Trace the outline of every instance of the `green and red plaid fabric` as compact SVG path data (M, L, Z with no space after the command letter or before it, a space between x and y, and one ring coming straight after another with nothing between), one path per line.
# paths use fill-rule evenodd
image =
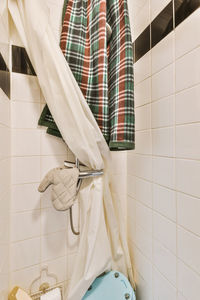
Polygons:
M63 23L60 44L61 49L84 96L105 138L111 150L121 150L134 149L134 126L135 122L134 113L134 92L133 69L133 52L128 11L127 0L65 0L63 12ZM39 121L39 125L43 125L48 127L47 132L60 137L61 135L46 104ZM111 39L107 45L106 22L110 25L112 32Z

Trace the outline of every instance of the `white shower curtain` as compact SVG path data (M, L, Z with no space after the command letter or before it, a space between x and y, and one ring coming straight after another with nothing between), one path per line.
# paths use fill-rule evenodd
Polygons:
M78 252L69 287L67 299L72 300L80 300L96 277L105 271L111 269L116 269L127 275L133 284L132 270L127 246L125 225L121 214L120 203L116 201L111 193L109 183L109 165L110 155L109 150L102 134L63 55L55 38L49 22L49 12L43 0L8 0L8 9L22 41L32 62L38 78L41 89L56 123L67 145L78 159L91 169L100 169L104 168L104 176L97 178L85 181L79 193L80 200L81 222L80 226L81 232Z

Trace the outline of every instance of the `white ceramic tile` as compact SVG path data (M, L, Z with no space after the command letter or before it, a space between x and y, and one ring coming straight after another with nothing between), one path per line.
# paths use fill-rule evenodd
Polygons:
M159 242L154 240L153 253L153 255L154 263L156 267L172 284L176 286L176 256L160 243Z
M193 124L177 126L176 129L176 156L180 158L184 158L195 159L199 160L200 158L200 123L198 124Z
M174 96L170 96L162 99L158 101L152 103L152 128L163 127L169 126L173 125L174 121L174 117L173 114L174 110L173 106L174 100Z
M1 88L0 91L0 108L1 106L0 113L0 123L9 127L10 125L10 103L11 103L2 90Z
M159 72L152 76L152 101L157 100L161 98L166 97L174 93L174 64L170 64L170 65L163 69Z
M144 280L143 276L136 272L136 283L137 287L136 294L137 299L147 300L151 300L153 299L152 282L148 282Z
M200 274L200 255L199 257L200 249L200 238L193 234L187 231L180 227L178 228L177 237L177 241L178 257L182 260L189 266L193 269Z
M135 239L136 223L136 202L133 198L129 197L127 197L127 223L128 237L133 243Z
M33 184L13 185L11 189L11 207L14 212L24 211L29 210L39 209L40 207L40 193L39 195L38 189L39 183L34 184L33 182Z
M61 138L55 137L46 133L46 130L41 132L41 155L63 155L67 154L67 150L68 148Z
M135 250L135 265L136 269L141 275L145 281L150 283L152 280L152 266L151 261L144 256L136 247Z
M154 213L153 216L153 233L154 237L158 240L167 248L175 254L176 254L176 223L175 223L160 215L161 214Z
M176 159L176 176L177 190L198 197L200 197L200 187L199 182L200 166L200 162L198 161Z
M158 184L162 185L169 188L174 188L175 179L174 168L174 161L172 158L156 157L158 158L153 158L153 181Z
M7 159L0 161L0 195L3 196L7 193L9 192L10 188L10 159Z
M170 0L151 0L151 20L153 20L165 7L169 4Z
M11 241L14 242L31 238L35 237L40 236L40 211L36 210L29 212L18 213L11 215Z
M141 106L150 102L151 98L151 78L148 78L144 80L136 85L135 86L135 107Z
M152 145L151 130L146 130L144 131L136 131L135 136L135 141L136 145L135 148L135 152L141 154L152 154Z
M152 232L152 210L149 208L138 202L136 202L136 222L137 226L139 226L148 233L151 234Z
M31 156L29 157L18 157L12 158L12 184L32 183L39 182L40 180L40 157L35 156Z
M146 257L151 260L152 260L152 235L148 233L139 226L136 225L135 239L135 243L136 245L144 255Z
M51 170L52 168L61 167L59 166L63 167L64 165L64 161L67 160L67 155L63 156L63 155L61 156L41 156L41 180L45 176L47 172Z
M151 128L151 115L150 104L140 107L136 108L135 113L136 113L136 117L135 126L136 130L143 130Z
M176 34L176 42L175 46L176 52L176 57L179 57L190 51L200 45L200 11L198 8L194 13L187 18L177 27L175 32Z
M37 278L40 274L40 269L39 265L37 265L35 266L10 273L10 289L14 287L15 286L19 286L26 291L29 292L30 284L33 280L33 278ZM32 292L38 292L40 281L39 284L33 286Z
M10 254L11 262L11 270L13 271L17 270L34 265L38 264L40 261L40 238L35 238L33 239L27 240L20 242L15 243L11 245L11 256Z
M53 208L49 208L47 209L43 209L41 212L41 232L42 234L46 234L55 232L65 230L67 225L67 216L66 212L61 212L57 211Z
M46 261L56 259L56 258L64 256L66 251L66 231L63 231L59 232L51 234L44 236L42 236L41 244L41 258L43 262Z
M200 206L200 199L192 197L188 195L180 193L177 193L177 222L185 228L196 234L200 236L200 220L199 216Z
M154 299L157 300L161 300L159 299L166 300L177 300L176 295L176 288L164 277L155 269L153 271L154 281L153 279L154 287Z
M181 92L176 95L176 124L190 123L195 122L200 122L200 103L199 99L200 91L200 85L195 86L195 87L185 90Z
M156 129L152 130L152 143L153 155L163 156L172 157L174 156L174 128L170 127L168 128L164 128Z
M57 276L58 282L62 282L66 280L66 256L64 256L48 262L43 263L42 266L43 267L47 266L48 268L49 273L53 273L54 274ZM46 282L47 279L49 283L50 279L51 278L44 277L43 277ZM55 284L55 280L56 279L52 278L52 285ZM50 283L51 285L51 282Z
M40 116L40 104L36 103L15 102L12 102L11 107L12 129L13 128L24 128L22 129L29 128L37 128L38 121Z
M148 181L136 177L135 180L135 198L136 200L141 202L150 207L152 207L152 183Z
M151 51L148 52L134 64L134 71L135 85L142 81L150 76L151 76Z
M4 159L10 156L10 130L7 126L1 125L0 126L0 139L1 143L0 150L0 160Z
M193 271L182 262L178 260L178 289L183 296L187 299L195 300L199 300L199 292L200 280L200 276L196 273Z
M40 155L40 130L35 129L31 130L24 129L13 129L12 132L12 155L15 156L25 156Z
M177 300L188 300L184 297L183 296L181 293L178 293L178 294L177 298L178 296Z
M173 62L174 58L174 32L172 32L168 35L155 46L152 50L152 72L153 74L159 71L165 67ZM163 1L157 0L155 1L159 2L161 2Z
M128 196L133 197L131 198L135 198L135 176L129 175L128 173L127 180L127 192Z
M152 159L150 156L138 155L132 155L134 156L130 156L130 158L129 163L127 168L129 174L137 176L143 178L147 180L152 180Z
M153 206L154 210L158 212L164 216L172 220L172 221L176 221L176 198L175 191L169 189L155 184L153 186Z
M185 55L176 61L176 92L177 92L190 87L196 84L200 83L200 47Z
M135 40L138 37L149 24L150 22L150 13L149 4L149 0L146 0L144 4L140 10L139 11L134 21L134 34Z
M18 73L12 73L12 100L15 101L19 101L36 102L40 102L40 89L37 77L35 76L26 75Z

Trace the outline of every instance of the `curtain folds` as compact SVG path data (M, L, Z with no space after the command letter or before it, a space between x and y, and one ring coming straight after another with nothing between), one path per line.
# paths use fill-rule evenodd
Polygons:
M111 193L110 184L109 166L110 154L108 147L100 130L65 59L61 50L54 37L52 29L49 22L49 12L44 1L38 0L8 0L8 9L11 17L35 69L41 89L52 114L65 142L77 158L87 166L93 169L99 169L104 168L104 176L89 180L85 180L79 193L81 217L80 222L81 232L77 256L69 286L67 300L77 300L81 299L95 278L103 272L111 268L116 269L127 275L133 284L133 279L126 237L125 225L123 221L123 217L120 212L120 204Z

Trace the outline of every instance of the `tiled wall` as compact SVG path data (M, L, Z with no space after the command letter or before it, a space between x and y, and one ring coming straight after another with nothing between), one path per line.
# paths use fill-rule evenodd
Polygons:
M7 299L8 286L9 282L9 225L10 221L9 217L10 213L10 101L8 97L9 95L9 70L10 66L9 61L9 47L7 31L7 19L5 15L5 18L1 18L0 27L0 57L1 55L0 62L0 299Z
M128 189L128 238L134 267L137 286L137 300L198 300L200 283L200 217L200 115L200 8L198 8L149 51L138 59L135 65L135 93L136 115L136 150L128 153L127 159L128 173L127 183ZM171 1L162 0L129 0L134 41L156 17ZM192 4L193 1L186 1Z

